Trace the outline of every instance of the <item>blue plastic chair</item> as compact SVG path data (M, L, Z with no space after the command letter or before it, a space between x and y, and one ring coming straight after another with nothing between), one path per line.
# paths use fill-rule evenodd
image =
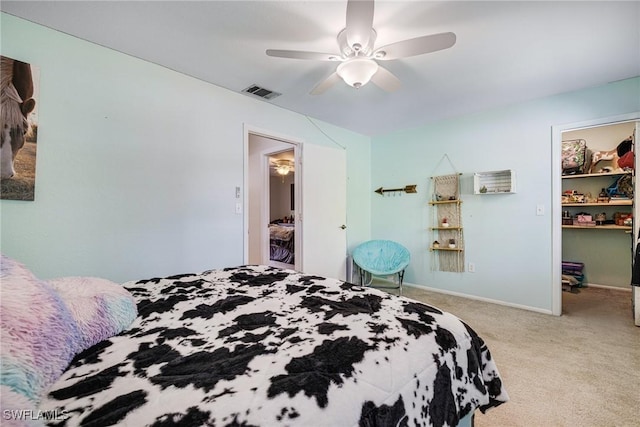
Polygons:
M354 263L358 269L360 278L360 285L365 287L365 274L368 273L371 277L366 286L370 286L374 276L395 276L397 273L398 281L398 286L388 288L399 289L400 295L402 295L402 287L405 270L410 261L410 253L407 248L394 241L388 240L370 240L359 245L353 250L352 255Z

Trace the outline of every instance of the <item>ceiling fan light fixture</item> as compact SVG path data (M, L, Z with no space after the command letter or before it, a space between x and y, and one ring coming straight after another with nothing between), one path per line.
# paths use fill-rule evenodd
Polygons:
M276 161L273 165L275 172L279 175L283 176L283 177L287 175L292 171L293 167L293 165L291 161L283 159L281 159Z
M337 69L337 74L349 85L356 88L360 88L369 82L378 69L378 65L373 59L362 57L356 57L340 64Z
M284 176L288 174L290 170L289 166L287 165L281 165L276 167L276 172L280 175Z

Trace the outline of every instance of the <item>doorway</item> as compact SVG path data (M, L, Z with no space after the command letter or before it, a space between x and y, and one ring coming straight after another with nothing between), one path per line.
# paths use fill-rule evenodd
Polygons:
M295 185L296 165L294 148L282 151L271 152L265 156L267 175L264 180L269 182L268 190L265 195L267 199L268 211L268 238L262 241L268 242L268 248L263 248L263 254L269 254L263 258L263 263L272 266L283 268L295 269L295 236L296 232Z
M245 202L247 213L247 234L245 256L248 264L259 264L301 270L302 250L302 233L298 222L300 207L300 182L301 170L298 152L299 148L297 142L277 138L261 133L249 132L247 148L247 196Z
M346 148L306 143L297 139L250 127L245 124L244 165L244 263L264 263L269 246L268 224L271 220L268 207L269 156L293 149L295 173L293 181L293 199L295 270L317 275L344 280L346 276L347 246L346 232L347 226L347 183ZM262 141L262 147L257 141Z
M552 218L552 258L553 262L552 271L553 276L552 314L561 316L562 312L563 285L562 276L563 248L572 246L577 247L573 240L583 243L585 239L592 239L602 237L610 240L614 237L611 233L621 233L625 230L588 229L568 227L562 223L562 212L567 210L567 201L562 204L562 196L568 185L584 180L595 180L605 182L606 176L592 178L589 174L574 180L562 175L562 142L564 137L569 137L577 139L585 135L593 135L605 130L622 128L631 130L636 136L637 141L638 126L637 122L640 117L640 112L626 115L552 127L552 205L554 214ZM638 236L638 191L634 191L632 198L629 202L631 212L635 220L627 232L627 236L622 238L623 246L622 250L627 254L625 267L630 274L632 256L635 246L634 236ZM566 230L575 235L567 238L567 242L563 242L563 234ZM589 192L592 198L599 196L592 188ZM597 200L592 204L596 210L603 206L598 205ZM625 138L618 136L619 143Z

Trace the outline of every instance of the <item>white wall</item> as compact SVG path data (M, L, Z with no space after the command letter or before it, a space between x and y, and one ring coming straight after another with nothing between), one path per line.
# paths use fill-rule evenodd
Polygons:
M24 263L42 278L70 275L94 275L122 281L243 264L243 217L235 213L235 187L243 185L244 125L292 136L309 144L330 145L334 144L305 117L269 104L25 21L6 14L1 14L2 54L37 65L41 68L36 188L35 202L0 201L1 252ZM369 238L370 138L318 121L323 131L346 147L349 172L348 190L348 216L353 221L348 237L350 246Z
M640 77L606 85L465 116L391 134L372 138L372 189L382 186L395 188L410 184L418 184L418 194L399 197L383 197L376 195L372 198L372 238L389 238L399 241L410 249L413 257L406 278L407 282L472 296L506 302L513 305L552 312L552 215L562 215L551 211L552 175L560 173L552 169L552 126L640 111ZM475 263L476 273L448 273L431 271L431 256L428 249L430 177L453 172L462 172L462 205L466 261ZM515 169L517 181L517 193L501 195L473 195L473 172L498 170ZM535 216L538 204L545 208L544 216ZM446 153L455 167L442 158Z

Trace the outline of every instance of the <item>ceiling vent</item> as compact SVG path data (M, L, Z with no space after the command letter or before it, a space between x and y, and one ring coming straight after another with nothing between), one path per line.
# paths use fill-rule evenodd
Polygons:
M281 95L282 94L261 87L256 85L252 85L241 91L250 94L260 97L264 99L270 100Z

